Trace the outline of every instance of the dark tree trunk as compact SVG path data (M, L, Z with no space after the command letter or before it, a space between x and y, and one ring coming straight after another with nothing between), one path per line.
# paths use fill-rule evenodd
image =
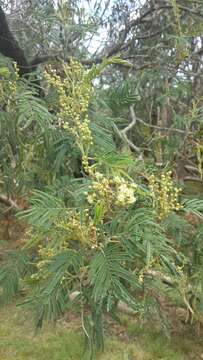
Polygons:
M5 56L11 58L17 63L19 70L19 75L21 76L26 74L30 72L31 71L30 67L23 50L20 47L10 30L8 24L5 14L1 7L0 8L0 53L1 53Z

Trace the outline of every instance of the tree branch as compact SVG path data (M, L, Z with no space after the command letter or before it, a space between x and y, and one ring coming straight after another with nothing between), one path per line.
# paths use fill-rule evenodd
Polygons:
M189 131L185 130L183 130L175 128L162 127L157 125L152 125L147 123L143 120L139 118L136 115L136 120L140 123L147 127L148 127L160 130L161 131L169 131L176 132L182 134L186 134L190 133ZM134 118L135 116L134 107L131 107L131 117L133 113Z
M29 65L23 50L21 48L11 32L8 25L5 14L0 5L0 51L4 56L12 58L17 63L19 70L19 74L22 75L29 73L30 69L29 70Z
M30 64L27 60L23 50L21 48L11 32L8 25L5 14L0 6L0 52L4 55L11 58L16 61L20 71L20 75L27 74L35 69L38 65L48 61L54 61L60 59L60 53L57 55L38 56L33 59ZM124 29L120 30L118 37L118 41L113 46L106 50L106 55L97 57L93 59L83 59L79 61L84 65L90 66L93 64L97 64L101 62L104 57L108 58L122 51L130 46L131 40L126 44L124 44L127 37L130 31L136 26L142 23L152 21L154 11L158 16L162 10L171 10L173 7L169 3L164 5L151 7L139 16L132 20L126 25ZM203 17L203 14L195 10L183 5L178 5L179 9L197 16ZM158 35L167 29L163 29L154 33L142 34L138 35L135 39L144 39L153 37ZM67 61L70 61L71 57L67 57Z
M114 124L116 130L120 138L126 142L129 146L131 148L136 152L140 154L141 153L141 149L134 144L132 142L127 136L127 132L133 128L135 126L136 122L136 118L135 114L132 110L133 107L131 105L130 109L132 120L130 124L126 126L123 130L119 130L117 126Z
M0 202L3 203L3 204L15 209L16 210L22 210L22 208L13 200L5 195L1 194L0 195Z

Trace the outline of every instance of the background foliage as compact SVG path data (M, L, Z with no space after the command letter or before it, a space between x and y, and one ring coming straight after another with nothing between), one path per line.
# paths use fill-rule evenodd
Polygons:
M157 312L165 329L169 330L167 316L164 312L163 302L174 302L185 309L185 320L202 324L202 271L203 195L202 95L202 29L203 7L201 2L189 0L149 1L132 1L57 1L14 1L2 4L12 31L21 47L30 67L30 76L21 77L11 59L0 56L0 96L1 100L0 123L0 197L3 218L16 209L18 218L27 224L24 238L18 251L1 251L0 296L2 302L8 302L22 288L28 294L24 302L35 310L37 326L41 326L44 319L54 320L71 306L81 313L81 324L92 355L97 348L103 349L103 318L106 313L118 319L117 308L124 305L141 316L152 316Z

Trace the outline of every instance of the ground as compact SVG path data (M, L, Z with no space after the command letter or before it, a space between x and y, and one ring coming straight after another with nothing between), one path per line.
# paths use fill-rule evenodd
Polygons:
M68 314L63 318L59 320L55 326L46 324L44 329L37 334L35 334L30 315L23 307L16 307L16 303L1 308L0 313L0 360L80 360L89 358L84 353L84 344L80 326L80 322L78 318ZM172 336L170 340L151 326L141 327L135 320L128 316L123 316L123 326L118 326L107 321L106 332L107 330L105 353L97 355L96 359L101 360L193 360L198 360L203 359L203 345L200 340L190 328L181 329L181 333L176 332Z

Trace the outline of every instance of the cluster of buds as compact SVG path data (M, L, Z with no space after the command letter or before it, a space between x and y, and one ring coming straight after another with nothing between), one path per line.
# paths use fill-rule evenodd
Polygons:
M92 137L91 132L89 128L89 120L87 114L89 103L90 96L91 92L91 83L88 78L87 74L82 65L78 61L71 60L69 64L62 64L63 78L58 74L56 70L49 67L45 74L45 78L50 85L57 91L58 97L58 105L57 110L60 124L66 129L74 136L77 143L84 147L84 144L87 148L92 145Z
M38 270L37 272L31 275L31 279L36 281L42 279L44 279L44 275L42 274L41 270L43 270L44 266L45 266L49 263L51 258L56 255L56 253L55 249L51 248L47 248L45 247L39 246L38 255L39 255L39 259L37 263L36 262L36 266Z
M14 69L14 73L10 74L9 69L5 67L1 68L0 69L0 76L2 77L0 83L0 97L1 105L7 104L7 110L10 111L9 107L11 103L15 102L17 93L17 80L19 79L19 75L17 65L14 61L13 65Z
M87 116L86 116L82 123L78 124L78 133L80 137L83 141L83 143L93 145L93 143L91 131L89 127L89 124L90 122Z
M56 253L54 249L53 248L49 248L43 247L40 246L38 252L38 253L40 257L40 261L38 261L37 266L38 270L39 269L43 268L44 265L48 263L53 256L57 254Z
M60 229L61 229L65 230L66 234L65 240L63 244L63 247L67 247L67 244L71 241L77 241L81 243L82 245L87 246L91 246L91 247L97 243L97 230L93 220L89 214L89 209L85 209L82 214L75 211L70 217L68 222L64 221L62 221L56 224L56 226Z
M98 172L97 171L94 175L94 179L89 187L89 191L87 194L87 200L89 204L98 203L96 202L100 201L106 204L111 204L113 194L111 186L111 180L107 178L102 174Z
M160 219L165 218L170 212L174 210L177 211L181 209L182 209L182 205L180 204L178 200L181 189L178 188L174 186L171 176L171 171L169 171L165 174L162 174L160 178L161 179L154 178L156 177L152 174L149 178L149 183L150 195L152 196L153 202L153 206L156 210Z

